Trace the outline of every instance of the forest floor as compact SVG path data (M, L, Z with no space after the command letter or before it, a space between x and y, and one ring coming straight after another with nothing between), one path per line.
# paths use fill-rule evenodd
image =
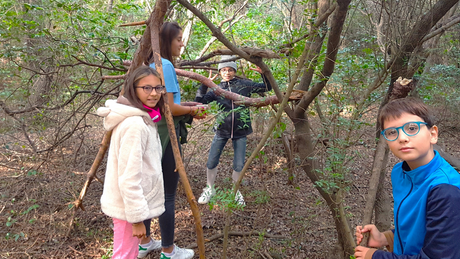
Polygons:
M68 141L63 145L46 154L36 155L24 148L20 141L11 138L12 134L0 136L0 258L110 258L112 246L112 220L101 212L99 200L104 186L98 182L91 183L83 202L86 211L71 209L72 202L78 197L104 134L99 126L88 129L85 133ZM230 221L232 234L229 239L227 258L337 258L337 235L330 211L312 183L301 169L296 166L294 184L289 184L283 144L279 138L269 140L259 158L255 160L246 175L241 190L247 204L244 209L233 212ZM363 214L368 177L372 166L374 150L374 127L370 126L355 133L363 135L363 141L350 148L358 155L348 166L350 171L347 177L351 182L346 201L348 217L352 228L359 224ZM184 163L193 192L197 200L206 182L206 165L207 155L213 135L212 131L204 130L207 123L197 122L191 131L189 143L184 146ZM194 220L183 189L179 183L176 202L176 222L175 243L182 247L196 247L196 240ZM205 240L223 233L226 213L218 206L199 205ZM459 127L452 122L441 130L439 143L451 154L460 157ZM231 179L233 150L229 141L222 155L216 185L222 188L231 188ZM223 237L205 242L206 258L222 258ZM261 138L261 133L257 132L248 137L248 157ZM160 238L159 223L155 219L151 227L153 238ZM97 172L102 181L106 165L102 164ZM399 161L391 155L388 170ZM152 252L145 258L159 258L159 252ZM392 192L387 174L385 186L388 192ZM194 248L196 257L198 259L198 249Z

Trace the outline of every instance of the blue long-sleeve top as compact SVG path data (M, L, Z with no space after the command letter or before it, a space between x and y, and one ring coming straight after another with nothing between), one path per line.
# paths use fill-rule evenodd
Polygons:
M410 170L409 166L404 162L397 164L393 169L391 177L393 186L394 208L394 249L392 253L381 251L375 251L371 258L376 259L387 259L391 258L406 259L439 259L443 258L460 259L460 245L458 241L460 237L460 174L441 157L435 150L435 157L426 165Z

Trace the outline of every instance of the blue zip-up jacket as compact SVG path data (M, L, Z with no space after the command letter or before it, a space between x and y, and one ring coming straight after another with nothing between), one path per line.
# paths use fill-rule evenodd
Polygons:
M391 176L393 188L394 208L394 249L393 253L381 251L376 251L371 258L376 259L397 258L414 259L439 259L443 258L460 259L460 207L460 174L441 157L435 150L435 157L426 165L411 170L405 161L394 166Z

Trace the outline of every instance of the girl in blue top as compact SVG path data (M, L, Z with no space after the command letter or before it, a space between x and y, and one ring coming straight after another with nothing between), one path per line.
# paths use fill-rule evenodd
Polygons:
M141 240L139 247L139 258L145 257L150 251L162 248L161 259L188 259L193 257L194 251L190 249L178 248L174 243L175 213L175 198L179 175L176 170L176 166L167 128L164 118L158 124L158 129L163 149L162 166L164 184L165 204L165 211L159 218L159 223L161 234L161 241L154 240L149 237L150 233L150 220L144 221L147 231L146 237ZM168 98L170 109L175 121L176 131L176 135L180 137L179 121L186 116L191 116L198 119L205 117L198 115L203 108L195 106L187 106L181 105L180 89L173 63L173 57L179 57L181 49L184 45L182 41L182 29L176 22L165 22L160 30L160 52L162 59L163 72L166 90L166 98ZM156 64L152 63L149 65L154 68Z

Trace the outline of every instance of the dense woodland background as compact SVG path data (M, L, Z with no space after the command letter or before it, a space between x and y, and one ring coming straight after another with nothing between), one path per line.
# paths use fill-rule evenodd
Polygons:
M223 191L213 207L200 206L207 258L350 258L354 248L353 231L355 226L372 220L382 229L392 228L390 168L398 161L379 142L376 121L379 108L390 99L405 97L392 91L397 77L414 78L416 88L408 94L421 98L434 109L440 131L439 148L451 164L458 167L460 154L458 116L460 112L460 15L457 0L332 0L210 1L160 0L167 2L165 21L176 21L183 27L185 48L177 67L208 77L208 69L216 70L221 51L228 49L238 56L238 76L260 81L260 76L247 68L259 65L275 87L269 95L282 97L282 92L294 90L300 97L286 106L279 121L273 121L280 104L252 108L254 133L249 137L247 158L255 150L257 156L251 163L241 188L248 206L241 210L229 204L225 191L231 188L230 180L233 151L230 145L226 148L219 167L219 185ZM109 78L125 75L145 34L146 25L118 27L123 24L148 20L157 3L152 1L86 0L0 0L0 258L111 258L111 220L101 213L99 205L102 184L93 182L83 202L85 210L74 210L74 205L104 136L101 119L94 113L107 99L119 96L123 80ZM191 127L189 143L184 146L184 163L193 192L197 197L205 185L205 163L213 135L212 127L218 108L214 105L207 119L194 122ZM176 209L176 242L181 246L197 247L194 223L183 189L179 187ZM192 100L200 83L187 77L180 77L183 100ZM104 162L98 170L97 178L103 182ZM229 240L222 237L226 223L230 228ZM158 224L151 224L154 237L159 238ZM152 253L149 258L158 258L159 254ZM276 122L276 127L271 131L269 125Z

